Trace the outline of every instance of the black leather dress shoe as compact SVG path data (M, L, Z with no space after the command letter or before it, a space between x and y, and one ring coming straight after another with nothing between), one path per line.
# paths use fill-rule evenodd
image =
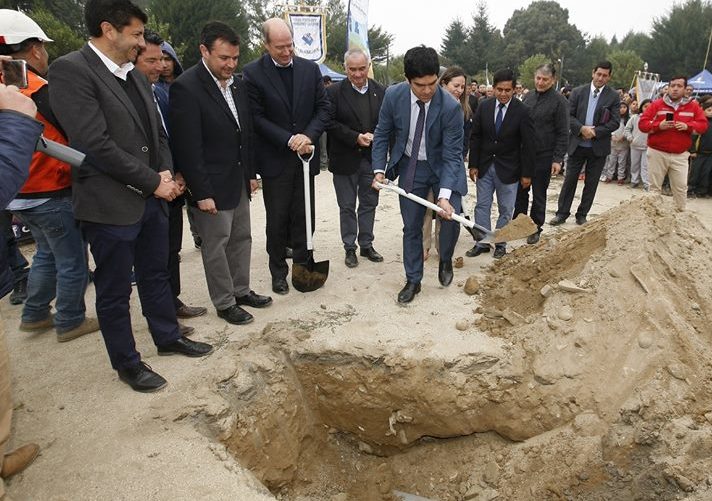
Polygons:
M272 288L273 292L283 295L287 294L289 291L289 286L285 278L273 278L272 283Z
M232 306L222 310L217 310L218 317L219 317L227 321L228 323L236 325L241 325L249 323L253 321L254 317L248 312L243 309L237 305Z
M540 232L536 232L528 236L526 242L531 245L538 243L540 239Z
M241 305L257 308L264 308L268 306L272 303L272 298L268 296L260 295L251 290L247 295L236 297L236 301L237 305Z
M419 283L407 282L403 289L399 293L397 299L399 303L404 304L411 302L414 299L415 295L421 291L421 284Z
M161 376L152 370L150 366L140 361L137 365L118 370L119 379L127 384L134 390L138 392L145 392L145 393L157 391L167 385L167 381Z
M372 247L367 248L360 248L360 254L362 257L366 257L369 261L374 262L383 262L383 257Z
M440 283L444 286L449 286L453 279L453 271L452 260L441 260L439 263L439 271L438 276Z
M496 247L493 254L493 258L498 259L500 259L506 255L506 247Z
M157 347L158 355L164 356L167 355L179 354L189 357L195 358L204 356L210 353L213 349L212 345L205 343L193 341L185 337L181 337L171 343Z
M486 247L475 245L470 250L466 251L466 256L471 257L475 257L480 255L481 254L490 252L490 246L486 246Z
M176 309L176 314L178 318L192 318L204 315L207 313L207 308L203 307L193 307L183 304L181 301L180 304Z
M547 223L553 226L557 226L563 224L564 224L567 218L559 215L556 215Z
M345 261L344 259L345 265L349 268L354 268L358 266L358 260L356 256L355 250L351 249L345 251Z
M581 216L577 215L575 218L577 226L578 225L582 225L586 223L587 221L587 220L586 216Z

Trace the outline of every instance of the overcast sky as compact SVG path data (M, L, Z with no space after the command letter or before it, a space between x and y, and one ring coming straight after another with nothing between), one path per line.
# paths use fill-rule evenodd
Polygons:
M409 48L422 43L439 50L445 29L454 18L459 17L467 26L471 25L472 16L476 11L476 1L450 0L425 1L421 0L369 0L369 24L381 26L395 37L391 54L402 54ZM649 32L654 18L666 15L674 4L683 2L667 0L603 0L589 1L559 0L558 3L569 11L569 22L577 26L579 30L592 36L601 34L609 40L614 34L620 39L631 30ZM511 0L507 2L489 0L487 3L490 22L501 30L514 10L528 6L532 1Z

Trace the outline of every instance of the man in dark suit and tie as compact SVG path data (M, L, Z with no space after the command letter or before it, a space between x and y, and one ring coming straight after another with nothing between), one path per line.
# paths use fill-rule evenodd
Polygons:
M296 154L309 155L312 148L316 150L311 161L309 183L313 194L314 176L319 173L319 138L329 125L330 105L318 66L312 62L294 55L292 32L284 20L273 17L263 24L264 45L268 53L244 67L243 74L249 95L255 131L255 159L257 171L261 176L267 220L266 225L267 247L273 292L286 295L289 289L286 279L289 270L286 260L286 248L291 240L294 262L306 262L308 258L306 246L306 226L304 200L303 166ZM314 196L312 196L311 218L314 229Z
M606 85L612 74L612 64L608 61L598 62L592 73L592 83L576 87L571 93L569 100L570 122L570 134L565 178L559 196L556 216L548 222L552 225L561 225L569 217L581 168L585 165L585 180L583 192L575 217L577 225L585 224L594 199L598 184L606 159L611 149L611 134L619 127L620 121L619 109L620 99L618 92Z
M352 268L358 265L356 254L357 238L361 256L373 262L383 262L383 257L373 248L375 214L378 203L378 191L372 189L371 144L385 90L381 85L367 77L371 58L361 49L351 49L344 55L344 65L347 78L336 84L332 84L327 90L332 106L333 120L328 132L329 169L333 174L333 182L340 211L340 229L346 255L345 265ZM355 206L358 198L358 212Z
M240 306L262 308L271 305L271 297L258 295L250 289L251 232L249 203L251 194L258 188L252 158L252 124L247 93L243 82L233 76L238 63L240 48L238 35L226 24L219 22L208 22L202 30L200 41L201 60L178 77L170 87L170 99L171 145L177 169L182 172L186 180L191 211L198 231L202 239L201 251L210 297L219 317L232 324L241 325L252 321L254 317Z
M424 199L431 189L437 197L437 203L443 210L440 216L444 218L439 241L440 247L439 282L447 287L453 279L452 258L460 229L459 224L451 220L452 214L461 212L461 197L467 193L467 184L462 161L464 116L460 104L438 84L439 60L435 50L424 46L409 49L404 56L404 71L407 81L390 87L386 91L373 141L372 164L374 175L374 185L399 176L399 187ZM400 209L404 225L403 250L406 284L397 296L400 304L410 303L421 288L423 269L422 229L425 207L405 197L400 197ZM394 140L388 157L389 147L392 135Z
M474 118L470 144L469 171L470 178L476 183L477 193L477 201L475 209L475 223L488 229L491 229L491 213L493 198L496 192L499 215L495 227L502 228L511 220L514 211L519 183L525 189L531 185L531 179L534 171L535 133L533 122L528 108L519 100L513 97L515 80L512 70L504 69L496 72L493 77L494 97L485 99L478 108ZM489 244L478 243L465 254L471 258L490 251ZM496 244L493 257L499 259L506 255L506 242Z
M181 189L172 177L172 163L167 139L160 125L160 119L148 81L132 64L144 43L143 33L147 15L129 0L89 0L85 7L85 22L91 38L83 48L57 59L50 68L50 100L53 111L66 132L71 146L85 153L87 158L80 167L72 170L74 215L79 220L95 261L96 308L101 329L112 365L121 379L137 391L154 391L164 387L167 381L141 361L133 336L129 308L131 289L131 271L134 267L143 314L147 320L152 337L160 355L180 354L195 358L206 355L213 349L209 344L192 341L180 335L168 275L168 215L166 203L181 194Z

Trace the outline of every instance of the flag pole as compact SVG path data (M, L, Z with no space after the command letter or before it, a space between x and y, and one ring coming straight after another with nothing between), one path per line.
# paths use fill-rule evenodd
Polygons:
M708 58L710 50L710 45L712 42L712 27L710 30L710 36L709 36L707 48L704 62L703 67L703 69L706 69Z

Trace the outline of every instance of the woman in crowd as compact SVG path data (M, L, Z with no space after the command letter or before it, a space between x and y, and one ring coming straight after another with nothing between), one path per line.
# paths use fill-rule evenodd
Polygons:
M468 96L466 90L466 76L464 70L458 66L453 66L446 69L440 77L439 84L461 104L464 116L464 135L463 158L467 155L467 150L469 146L469 141L472 124L472 110L470 109ZM428 260L431 244L437 249L439 248L438 241L440 222L434 215L432 210L427 210L425 215L423 229L423 252L424 260ZM432 220L436 218L434 243L432 235ZM428 196L428 200L434 201L434 196L431 190Z

